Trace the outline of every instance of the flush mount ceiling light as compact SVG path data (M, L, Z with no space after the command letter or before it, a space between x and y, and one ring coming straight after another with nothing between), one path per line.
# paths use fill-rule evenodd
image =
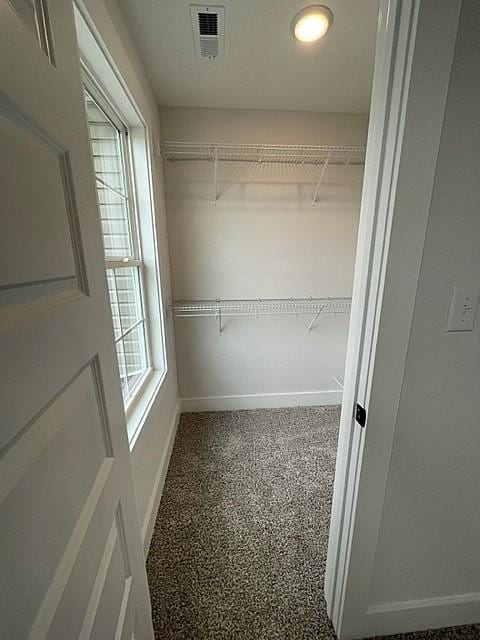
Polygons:
M298 12L293 18L291 26L292 32L295 38L301 42L306 43L312 43L317 41L328 31L333 19L333 15L328 7L321 5L311 5Z

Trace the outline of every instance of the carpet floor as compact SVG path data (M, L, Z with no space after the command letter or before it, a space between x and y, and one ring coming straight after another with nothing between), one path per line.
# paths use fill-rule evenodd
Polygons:
M322 591L325 565L340 409L336 407L304 408L195 413L183 414L180 421L147 562L156 640L334 640L336 636L328 619ZM480 626L390 636L399 640L480 639Z

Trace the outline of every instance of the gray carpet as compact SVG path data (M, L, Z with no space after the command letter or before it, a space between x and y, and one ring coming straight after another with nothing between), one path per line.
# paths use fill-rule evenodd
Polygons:
M326 554L339 417L338 407L304 408L182 414L147 562L156 640L335 640L335 634L327 616L322 592ZM438 640L442 638L480 638L480 627L463 628L394 636L400 640Z

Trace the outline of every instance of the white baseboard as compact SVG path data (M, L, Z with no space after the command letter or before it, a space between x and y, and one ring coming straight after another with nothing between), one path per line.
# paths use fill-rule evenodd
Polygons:
M415 600L395 602L371 606L366 613L365 627L360 630L360 635L353 633L350 637L359 637L385 635L471 624L480 623L480 592L469 593Z
M157 472L148 504L142 526L142 535L145 557L148 553L149 547L162 494L171 454L173 447L178 424L181 412L181 406L180 401L178 401L170 424L165 447L160 460L158 472Z
M218 396L184 398L180 399L182 412L219 411L226 410L251 409L262 408L277 408L306 406L339 405L342 400L342 390L329 390L327 391L313 391L289 393L260 394L246 395Z

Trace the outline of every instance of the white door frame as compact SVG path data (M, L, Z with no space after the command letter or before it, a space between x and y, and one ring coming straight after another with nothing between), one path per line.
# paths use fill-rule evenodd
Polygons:
M441 12L435 0L381 0L369 131L352 304L352 313L347 354L345 380L325 585L328 613L341 640L419 628L429 622L398 611L398 602L381 611L369 605L369 594L387 479L422 254L457 28L461 0L442 4ZM353 416L357 401L368 410L365 430L356 423ZM401 292L398 296L398 274L401 278Z

